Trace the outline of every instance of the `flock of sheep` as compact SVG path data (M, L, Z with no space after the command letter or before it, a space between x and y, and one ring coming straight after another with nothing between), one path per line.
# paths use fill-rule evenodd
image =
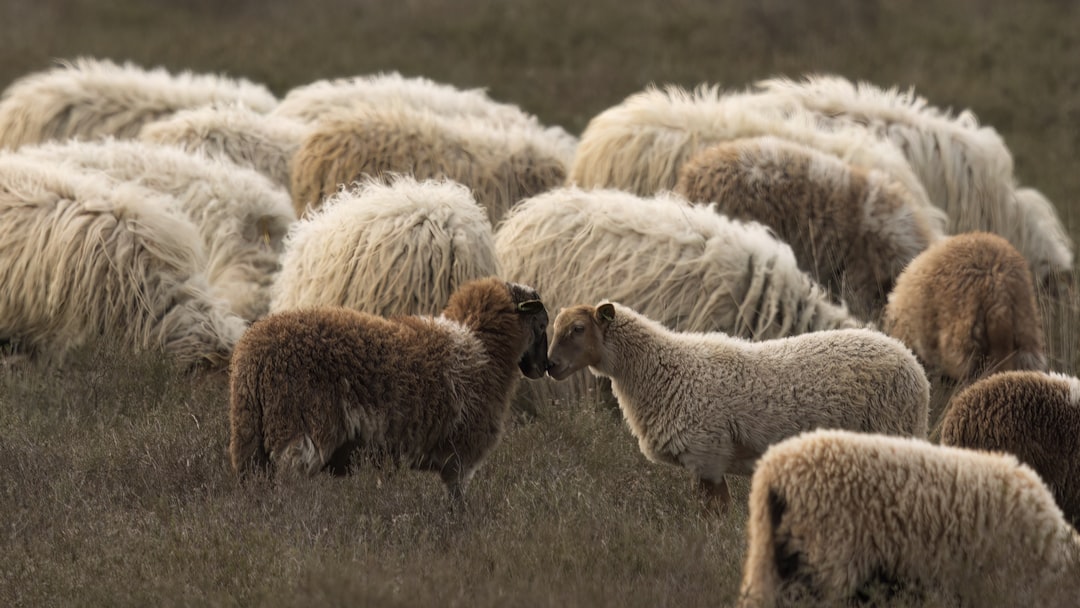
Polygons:
M1011 156L1000 136L968 112L951 115L911 93L826 76L763 81L745 90L649 88L594 117L579 138L479 92L391 73L318 82L276 96L249 81L81 59L14 81L0 98L0 337L4 354L58 364L78 346L104 334L138 351L160 349L192 368L230 369L230 462L238 475L346 473L356 456L438 472L457 502L476 469L499 440L512 402L531 393L571 400L613 396L647 459L688 469L709 506L724 511L731 501L725 475L751 476L747 552L740 601L748 607L866 599L872 590L937 597L968 606L991 596L1007 605L1076 606L1080 592L1080 379L1049 370L1036 295L1067 298L1073 283L1073 245L1051 202L1014 178ZM945 386L960 388L941 414L929 411L931 394Z

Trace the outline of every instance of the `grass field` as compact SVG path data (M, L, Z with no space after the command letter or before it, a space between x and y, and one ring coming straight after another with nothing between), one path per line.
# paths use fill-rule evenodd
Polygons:
M744 550L746 482L735 485L736 510L721 518L702 513L683 471L647 463L616 411L591 403L549 404L535 419L517 421L473 482L467 508L451 512L441 482L431 474L365 468L346 480L320 477L288 485L237 486L227 465L227 394L224 377L190 379L157 357L132 357L98 344L61 370L30 368L0 371L0 606L336 605L443 606L724 606L735 600ZM488 87L490 94L579 134L590 117L651 82L690 85L705 81L738 87L762 77L820 71L916 89L940 107L968 108L1000 132L1015 154L1017 177L1055 200L1075 238L1080 230L1075 196L1080 190L1080 8L1073 3L991 0L798 2L793 0L731 1L426 0L294 2L287 0L7 0L0 7L0 89L22 74L47 68L52 59L89 55L177 69L223 72L265 83L277 94L319 78L395 70L467 87ZM1076 319L1058 314L1048 328L1057 370L1075 374Z

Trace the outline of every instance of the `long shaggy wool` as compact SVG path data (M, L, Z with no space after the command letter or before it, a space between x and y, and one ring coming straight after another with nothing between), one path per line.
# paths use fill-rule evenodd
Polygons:
M0 148L15 149L26 144L74 138L91 139L105 137L134 138L144 124L183 109L197 107L217 102L240 102L259 112L268 112L278 101L265 87L246 80L215 75L186 72L172 74L161 68L148 70L131 63L117 64L111 61L83 57L70 61L61 61L56 68L27 75L13 82L0 97Z
M879 170L865 170L807 146L774 137L757 137L721 143L696 153L683 165L675 192L695 202L715 202L718 211L736 219L757 221L770 227L781 239L791 245L799 266L849 304L854 315L877 322L895 281L905 266L929 245L942 237L904 186Z
M316 306L343 306L378 315L413 314L435 314L445 307L453 291L470 280L496 274L498 270L491 227L484 210L477 205L467 188L450 181L418 181L408 176L398 176L389 185L374 181L355 184L351 189L332 196L321 208L297 222L287 236L281 271L274 288L273 311Z
M1035 470L1053 493L1056 501L1073 526L1080 527L1080 379L1062 374L1020 371L994 374L971 385L954 396L942 421L941 440L943 444L972 449L1008 452Z
M879 169L904 185L935 228L944 231L946 220L945 213L932 205L923 186L899 150L862 129L853 128L829 130L821 129L815 116L808 112L794 112L782 117L762 111L745 96L725 96L718 87L702 85L691 92L673 85L660 89L652 86L595 116L582 134L567 182L583 188L618 188L644 196L675 187L681 167L692 155L706 147L734 139L769 135L803 144L869 169Z
M513 389L521 375L538 379L547 367L546 313L534 289L487 277L467 284L456 291L440 317L406 316L387 319L344 308L329 307L277 313L255 323L238 344L230 372L231 461L240 478L268 466L287 473L315 474L325 467L336 473L347 472L354 453L377 462L386 459L416 468L439 472L452 496L460 499L472 474L501 437Z
M683 198L666 194L644 199L623 191L564 188L538 196L516 206L496 231L495 244L501 270L508 279L530 284L539 289L551 309L608 299L622 303L678 331L720 331L737 336L767 339L826 329L858 326L858 322L844 306L831 301L827 291L800 270L790 247L776 239L763 225L732 220L717 213L713 206L688 204ZM594 380L584 378L552 390L578 397L596 387Z
M381 178L390 173L410 174L419 179L448 178L466 185L488 213L493 225L518 201L561 185L565 179L566 168L548 142L532 136L526 131L495 128L481 122L443 117L430 112L390 107L343 110L321 120L304 140L292 163L292 195L297 214L302 216L307 209L317 208L325 198L338 191L341 186L366 177Z
M909 346L929 370L939 371L956 382L969 382L982 375L1007 370L1047 370L1044 334L1030 269L1021 254L1003 237L986 232L974 232L950 236L933 245L913 260L898 278L885 310L883 329Z
M107 140L99 142L63 142L22 148L19 154L57 165L74 172L101 173L118 182L133 182L170 196L166 200L186 214L195 224L207 253L206 272L215 295L229 302L231 309L245 319L254 320L267 312L270 301L270 289L279 268L284 236L295 219L287 194L260 174L225 160L216 160L168 146L132 141Z
M868 328L824 331L757 342L732 337L722 332L673 332L657 322L619 303L604 303L597 307L584 304L561 310L555 320L549 356L549 375L559 380L586 366L595 375L610 378L620 409L643 454L652 462L683 466L726 505L729 495L725 478L727 474L750 476L757 459L774 443L809 429L832 428L926 437L929 382L913 354L898 341Z
M971 607L1074 606L1080 591L1080 537L1065 519L1037 474L1011 456L934 445L921 440L823 429L776 444L759 460L753 474L749 501L748 546L743 573L741 607L836 606L885 600L885 604Z
M543 125L538 119L515 105L493 101L483 89L461 89L421 77L406 77L394 71L369 75L318 81L291 89L272 112L276 115L310 123L314 123L340 109L359 108L389 108L396 107L429 112L445 118L462 118L508 129L523 129L541 134L559 151L562 162L568 166L572 159L578 140L560 127Z
M1035 207L1018 200L1015 194L1013 158L1000 135L991 127L980 126L973 112L966 110L954 116L933 106L912 90L883 89L867 82L853 83L838 76L812 75L798 81L782 78L758 82L756 99L760 106L776 106L787 112L812 111L833 127L858 125L895 144L904 154L924 185L931 201L948 212L948 232L988 231L1004 236L1028 259L1036 276L1042 281L1056 273L1068 273L1072 267L1075 247L1052 205L1041 203Z
M207 364L220 368L227 364L233 347L246 326L243 320L229 313L225 303L211 296L202 268L205 264L194 225L159 194L133 184L117 183L99 176L85 175L8 153L0 158L0 268L0 338L43 360L60 363L74 348L103 335L135 350L162 349L184 364Z
M304 123L255 111L240 103L219 104L181 111L160 120L144 125L139 133L140 140L152 143L173 145L189 152L201 152L211 158L226 159L239 165L256 170L284 189L290 188L290 162L308 129Z

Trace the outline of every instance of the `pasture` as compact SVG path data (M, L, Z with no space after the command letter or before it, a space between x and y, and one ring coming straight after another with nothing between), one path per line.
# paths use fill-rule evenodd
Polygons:
M360 465L354 476L238 486L228 463L228 389L225 375L191 377L160 356L133 356L105 341L83 349L61 369L26 364L0 368L0 605L7 606L254 606L726 606L735 601L745 548L747 479L733 485L734 510L722 517L702 512L685 470L647 463L617 410L592 401L540 403L534 416L519 416L473 480L466 507L452 511L443 484L433 474ZM398 0L234 0L5 0L0 6L0 90L28 72L47 69L52 59L86 55L178 70L224 73L266 84L277 95L317 79L394 70L467 88L485 87L491 95L578 135L591 117L651 83L744 85L769 76L829 72L882 85L911 86L937 106L972 109L982 123L997 129L1013 153L1018 179L1053 200L1075 240L1080 236L1080 30L1080 6L1062 1L945 0L941 2L842 0L828 2L709 0ZM1051 369L1075 375L1079 342L1076 302L1043 303Z

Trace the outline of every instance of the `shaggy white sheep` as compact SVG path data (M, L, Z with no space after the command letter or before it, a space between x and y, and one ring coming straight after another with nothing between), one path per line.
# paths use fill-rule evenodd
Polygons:
M935 108L912 90L882 89L866 82L854 83L837 76L813 75L799 81L780 78L758 82L756 95L749 96L760 108L771 107L784 113L812 111L833 127L859 125L894 143L905 155L933 202L948 213L948 232L989 231L1004 236L1026 257L1039 280L1045 280L1057 273L1070 273L1073 264L1074 246L1052 205L1043 200L1034 207L1016 199L1013 160L1001 136L992 128L980 125L970 110L954 116Z
M398 176L388 185L371 180L332 196L323 206L296 223L287 236L281 270L274 287L272 311L315 306L343 306L378 315L411 314L435 314L446 306L451 294L465 282L498 273L491 226L483 209L478 206L467 188L451 181L418 181L408 176Z
M314 474L326 467L335 473L346 472L353 453L439 472L452 497L462 500L466 484L479 464L499 440L508 411L510 397L520 375L539 379L547 367L546 311L534 289L488 277L467 283L456 291L440 317L405 316L386 319L345 308L333 307L275 313L256 323L241 338L232 361L230 381L231 462L239 477L272 466L283 472Z
M420 179L447 177L469 187L494 224L519 200L561 185L564 181L566 168L549 142L524 130L510 130L492 127L482 122L443 117L427 111L393 107L387 108L360 107L341 111L321 120L306 137L292 160L292 200L298 215L321 204L322 200L347 184L366 176L381 177L389 173L409 173Z
M941 442L946 445L975 449L1010 452L1034 469L1049 487L1066 518L1075 526L1080 526L1080 379L1062 374L1027 371L1013 371L994 374L970 385L951 399L941 427Z
M849 305L856 316L877 322L897 276L913 258L943 235L931 223L903 185L879 170L865 170L808 146L768 136L734 140L703 149L682 166L675 192L692 201L717 203L717 210L732 218L757 221L770 227L783 240L791 245L799 265Z
M80 58L71 61L63 61L55 68L22 77L9 86L0 97L0 148L17 148L25 144L73 138L89 139L110 136L121 138L135 138L142 125L182 109L197 107L216 102L238 101L259 112L267 112L276 105L277 100L265 87L246 80L186 72L171 74L162 68L146 70L129 62L119 65L108 60Z
M820 429L775 445L759 460L753 475L749 500L748 547L743 574L741 605L745 608L816 605L846 605L850 602L884 599L890 593L904 605L1017 606L1074 607L1080 594L1080 536L1065 520L1039 476L1011 456L934 445L915 439Z
M60 362L76 347L104 335L136 350L160 348L185 364L208 364L222 369L228 362L233 346L245 328L244 321L228 312L225 303L211 296L202 269L205 263L194 225L159 194L133 184L118 184L99 176L80 174L17 155L0 153L0 267L0 338L45 361Z
M252 321L267 312L271 298L270 289L279 268L284 236L295 219L287 194L260 174L223 160L214 160L172 147L127 140L105 140L98 142L75 141L23 147L18 154L74 171L100 173L118 182L130 181L171 196L167 200L184 212L196 225L207 253L206 272L215 295L228 301L233 312Z
M944 231L947 218L943 211L932 205L923 186L899 150L862 129L854 128L830 130L821 129L815 116L808 112L794 112L781 119L758 108L744 96L724 96L717 86L701 86L691 92L672 85L660 90L651 86L594 117L582 134L567 182L585 188L618 188L644 196L675 187L680 167L694 154L707 146L734 139L769 135L803 144L868 169L879 169L901 183L937 229Z
M598 306L580 305L561 310L555 320L549 352L549 374L558 381L587 366L596 375L609 378L619 406L643 454L651 461L682 466L695 475L701 486L724 507L730 499L724 474L751 475L756 461L770 445L805 430L823 427L926 437L929 383L914 355L900 342L870 329L824 331L756 343L719 332L675 332L621 304L607 302Z
M272 114L310 123L314 123L342 108L385 108L394 107L428 111L445 118L461 118L509 129L523 129L540 133L555 146L564 165L569 166L578 140L560 127L546 127L534 116L525 112L517 106L493 101L482 88L464 90L421 77L405 77L395 71L370 75L319 81L291 89L272 112Z
M257 171L287 190L290 186L290 163L308 129L304 123L257 112L240 103L229 103L179 111L168 117L144 125L139 133L139 139L147 142L172 145L190 152L201 152L212 158L223 158Z

